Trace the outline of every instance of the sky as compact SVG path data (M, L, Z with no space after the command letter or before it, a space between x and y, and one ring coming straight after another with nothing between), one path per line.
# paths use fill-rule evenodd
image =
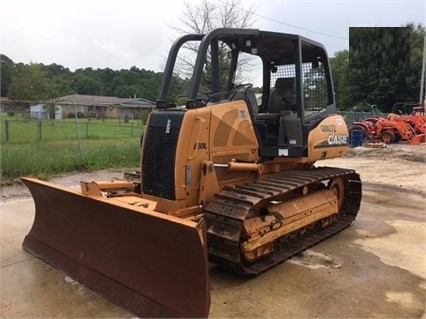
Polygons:
M110 68L115 70L128 69L133 66L158 72L162 71L171 43L180 35L170 27L179 25L186 3L182 0L123 0L115 1L82 0L64 1L38 0L34 1L16 0L0 0L0 52L16 62L49 64L56 63L68 68L72 71L79 68ZM317 41L324 45L331 57L338 51L349 48L349 27L391 27L400 26L410 22L425 24L426 16L426 0L377 1L352 0L316 1L292 0L280 1L242 0L243 9L254 8L255 12L253 27L261 30L299 34ZM220 5L222 0L214 0Z

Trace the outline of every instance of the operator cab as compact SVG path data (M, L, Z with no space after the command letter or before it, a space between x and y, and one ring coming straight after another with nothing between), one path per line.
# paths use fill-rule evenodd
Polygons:
M157 108L167 108L176 106L167 102L167 93L179 49L187 42L196 42L199 46L185 103L185 108L196 108L232 100L244 99L249 107L260 145L260 156L266 158L281 156L292 157L300 157L307 156L307 138L310 131L323 119L330 114L336 112L329 62L325 48L321 44L298 35L269 32L250 29L217 29L205 35L187 35L176 41L172 48L163 77L157 102ZM261 86L254 88L252 84L241 84L253 61L260 65L259 75ZM255 72L249 74L252 79ZM261 98L256 98L256 92Z

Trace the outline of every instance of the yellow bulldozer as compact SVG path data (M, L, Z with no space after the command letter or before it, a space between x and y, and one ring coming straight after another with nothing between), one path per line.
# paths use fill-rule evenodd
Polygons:
M22 178L32 194L36 208L35 221L23 244L24 248L139 317L208 317L210 304L209 281L209 265L215 265L243 275L257 275L349 226L358 213L362 196L360 177L354 170L314 166L316 161L345 155L348 150L348 130L343 118L336 111L330 66L326 51L321 44L298 35L247 29L220 28L205 34L187 34L176 40L171 47L160 85L156 109L151 112L142 138L140 171L138 178L109 181L82 181L80 192L31 177ZM198 48L187 93L178 97L170 96L169 89L176 70L178 52L189 44ZM251 59L257 59L262 67L259 77L262 83L256 94L252 85L236 83L242 68Z

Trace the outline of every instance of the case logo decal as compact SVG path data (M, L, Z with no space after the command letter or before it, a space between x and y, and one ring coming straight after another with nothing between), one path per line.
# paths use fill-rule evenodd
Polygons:
M328 138L328 144L331 145L347 145L348 143L348 136L346 135L339 134L335 134L333 135L329 135Z

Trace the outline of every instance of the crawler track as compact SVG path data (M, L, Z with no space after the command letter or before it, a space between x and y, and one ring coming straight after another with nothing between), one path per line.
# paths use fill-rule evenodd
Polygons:
M276 174L252 183L240 186L226 188L215 196L206 206L204 217L207 223L207 237L209 260L220 266L242 274L256 275L282 262L339 232L349 226L356 217L359 209L361 198L361 182L358 174L353 170L325 167L306 170L292 170ZM309 227L316 230L306 231L303 236L291 236L287 235L283 240L278 240L274 247L274 253L253 263L247 263L241 256L240 249L244 220L252 215L253 211L257 210L276 198L299 190L306 186L323 181L326 181L338 177L344 180L346 189L344 203L338 220L325 228L315 227Z

